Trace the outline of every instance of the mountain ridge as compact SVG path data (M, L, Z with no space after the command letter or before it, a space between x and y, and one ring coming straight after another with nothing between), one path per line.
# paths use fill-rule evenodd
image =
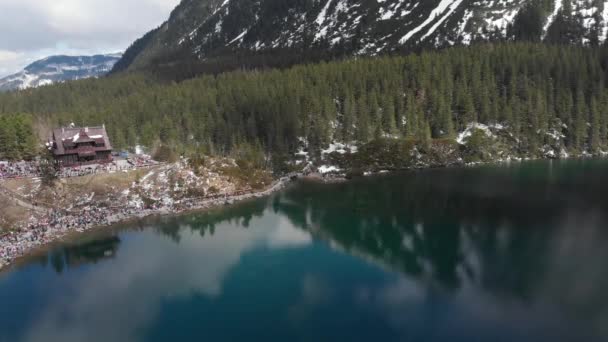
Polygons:
M547 41L555 43L598 44L606 41L608 34L608 1L602 0L366 0L294 0L287 4L281 0L183 0L174 10L167 21L135 43L125 54L130 60L121 60L113 72L151 68L176 64L185 61L192 63L210 63L216 58L227 60L236 58L236 54L243 53L249 56L278 54L276 51L335 56L367 56L429 48L441 48L460 44L467 45L476 41L517 40ZM247 58L236 62L232 68L247 64Z
M114 53L110 54L101 54L89 56L78 56L56 55L47 57L36 61L30 64L19 72L0 79L0 91L22 90L29 88L38 87L64 81L103 76L109 72L117 61L122 57L122 53Z

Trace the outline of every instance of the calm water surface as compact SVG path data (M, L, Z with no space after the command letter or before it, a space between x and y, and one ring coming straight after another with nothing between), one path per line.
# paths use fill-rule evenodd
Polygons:
M592 161L536 162L497 167L434 170L358 180L344 184L327 185L302 183L269 198L245 203L227 209L172 218L155 219L92 235L30 260L0 277L0 341L292 341L608 341L608 162Z

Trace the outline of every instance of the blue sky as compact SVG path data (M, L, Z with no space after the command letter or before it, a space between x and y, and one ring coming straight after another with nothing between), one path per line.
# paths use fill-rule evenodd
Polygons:
M104 53L124 51L133 41L151 29L159 25L167 19L172 9L178 4L180 0L0 0L0 77L16 72L35 60L51 55L62 54L74 55Z

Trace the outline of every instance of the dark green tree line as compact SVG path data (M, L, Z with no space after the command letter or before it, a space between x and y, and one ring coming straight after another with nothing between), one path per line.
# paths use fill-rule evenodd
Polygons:
M0 113L30 113L34 119L58 125L74 122L84 125L106 124L115 146L124 147L140 144L150 146L160 142L184 149L195 149L217 154L225 154L242 145L259 146L267 152L286 153L295 151L302 140L306 140L314 152L333 140L365 142L380 136L422 138L453 138L471 122L503 125L508 127L524 150L534 151L556 135L565 135L565 148L573 150L597 150L608 145L608 50L604 48L553 46L531 43L502 43L460 47L406 56L366 58L298 66L286 70L238 71L213 76L209 75L177 83L158 82L142 74L118 75L104 79L85 80L25 91L0 95Z
M30 159L34 157L37 151L37 143L33 130L31 116L22 114L8 114L6 115L0 115L0 160L7 160Z

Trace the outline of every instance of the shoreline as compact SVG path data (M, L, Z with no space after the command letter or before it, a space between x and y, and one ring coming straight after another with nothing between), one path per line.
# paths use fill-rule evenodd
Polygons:
M110 229L118 225L156 216L160 217L209 210L239 203L247 200L265 197L282 190L289 184L293 182L294 178L284 177L276 181L268 188L260 191L243 194L229 195L220 198L186 199L179 204L184 204L184 208L172 208L164 207L153 209L144 209L136 213L132 212L122 213L118 210L113 209L114 213L107 216L105 222L98 224L90 224L74 227L63 227L53 230L46 230L43 235L33 238L30 231L10 232L0 237L0 247L14 250L13 254L7 259L0 257L0 274L10 269L21 260L47 249L54 244L65 242L72 237L97 230ZM14 242L2 240L8 236L13 237ZM296 175L295 179L299 179L303 175ZM17 248L11 244L20 244Z
M219 208L252 199L265 197L284 189L289 184L298 179L306 181L328 184L346 182L359 177L363 178L393 174L400 172L417 171L432 169L441 169L453 167L462 168L475 167L485 165L502 165L514 162L518 163L537 160L554 160L546 158L522 159L501 160L464 164L454 164L432 167L414 167L405 169L381 170L350 178L343 174L296 174L291 177L287 176L279 179L268 188L260 191L243 194L228 195L224 197L206 198L199 199L193 198L182 200L179 204L184 206L180 208L163 207L150 209L143 209L138 212L122 212L117 208L113 208L102 223L89 224L72 227L62 227L50 232L39 239L27 240L30 231L12 232L0 237L0 247L10 247L11 243L6 243L1 239L8 235L20 235L21 239L14 244L21 243L20 250L14 253L7 259L0 257L0 274L9 269L21 260L38 252L42 251L55 244L65 242L73 236L96 230L109 229L118 225L156 216L160 217L165 216L176 215ZM586 155L579 159L589 159ZM565 159L577 159L575 156Z

